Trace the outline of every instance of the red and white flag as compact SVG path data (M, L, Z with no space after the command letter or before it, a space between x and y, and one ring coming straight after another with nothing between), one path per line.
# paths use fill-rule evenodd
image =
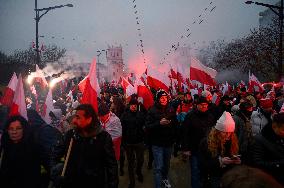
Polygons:
M83 93L82 97L81 104L91 104L97 113L98 111L98 102L97 100L98 94L100 91L96 74L96 59L94 59L90 67L89 74L78 84L82 83L80 91L82 89L83 89ZM83 80L83 84L82 82ZM78 87L80 88L80 86Z
M191 59L190 72L190 80L195 80L200 82L204 84L206 84L212 86L216 85L215 80L214 80L217 74L217 71L204 65L198 60L196 58L192 57Z
M137 88L130 83L129 82L126 78L122 77L122 81L121 83L122 87L124 90L124 92L126 96L126 98L129 98L131 95L136 93L137 92Z
M52 89L50 88L46 98L45 103L43 107L42 117L47 124L50 124L51 123L51 119L49 115L50 112L54 110L53 101L52 93Z
M147 83L148 85L156 90L163 89L167 92L169 92L170 79L169 78L165 73L163 73L157 69L149 68L148 66L147 71Z
M20 115L27 119L27 112L25 98L23 83L22 78L20 73L19 77L15 92L14 99L13 97L13 102L11 106L9 115L11 116L16 115Z
M39 82L41 84L42 88L45 87L49 86L48 85L48 84L46 80L43 72L38 66L37 64L36 67L36 74L34 76L35 82Z
M139 82L138 80L137 87L137 91L138 99L140 96L143 100L143 104L146 109L147 109L152 106L153 106L154 102L153 94L151 92L149 88L145 86L143 82L141 81Z
M249 72L249 82L248 91L252 92L254 91L259 92L263 92L264 90L263 86L262 85L255 75L252 73L251 72L251 76Z
M16 88L18 81L18 79L15 72L14 72L10 81L9 82L9 83L5 90L3 97L1 98L1 102L3 105L10 106L12 105L13 100Z

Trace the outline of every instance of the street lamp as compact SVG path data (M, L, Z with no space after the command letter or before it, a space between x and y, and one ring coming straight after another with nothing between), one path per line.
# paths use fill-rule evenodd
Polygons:
M35 9L34 9L36 13L35 22L36 20L36 64L38 64L39 66L40 60L39 48L38 33L38 24L41 18L51 10L64 7L73 7L73 4L69 4L56 6L45 8L38 9L37 6L37 0L35 0ZM41 12L44 11L41 15L40 16L40 12Z
M254 4L262 6L267 7L276 14L279 18L279 25L280 29L279 34L279 52L278 69L278 77L279 81L283 81L281 80L283 77L282 62L283 56L282 52L283 48L283 42L282 44L283 36L283 0L281 0L280 6L273 5L269 4L252 1L247 1L244 3L249 4Z

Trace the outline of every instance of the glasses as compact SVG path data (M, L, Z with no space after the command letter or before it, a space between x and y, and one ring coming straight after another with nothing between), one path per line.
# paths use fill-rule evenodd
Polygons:
M24 129L22 127L18 127L16 128L8 128L9 133L10 132L15 131L20 131Z

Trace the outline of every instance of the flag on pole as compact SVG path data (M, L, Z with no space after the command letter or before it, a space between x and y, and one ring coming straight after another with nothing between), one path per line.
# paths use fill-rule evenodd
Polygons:
M16 115L20 115L27 119L27 112L25 100L25 97L23 83L21 74L20 73L14 96L12 105L10 109L10 116Z
M52 94L52 90L53 89L49 88L49 91L46 98L45 103L43 107L43 109L42 116L46 123L49 124L51 123L51 119L49 115L50 112L54 110L53 101Z
M147 109L152 106L153 106L154 102L154 100L153 95L148 87L146 87L142 81L138 81L137 86L137 93L138 99L140 96L143 100L143 104L146 109Z
M216 85L215 80L214 80L217 74L217 71L204 65L198 60L196 58L192 57L191 59L190 72L190 80L195 80L200 82L204 84L206 84L212 86Z
M100 91L96 74L96 59L94 59L90 67L89 73L85 79L84 80L85 83L81 83L82 81L80 83L85 86L83 87L82 85L80 90L83 89L83 93L82 97L81 104L91 104L97 113L98 111L98 102L97 100L98 94ZM79 87L80 89L80 86Z
M15 72L14 72L9 83L4 92L4 93L3 97L2 97L0 102L4 105L9 106L13 105L12 104L15 92L18 81L18 79Z
M148 85L156 90L163 89L167 92L169 92L169 88L170 82L169 77L164 73L163 73L157 69L149 68L148 66L147 71L147 83Z

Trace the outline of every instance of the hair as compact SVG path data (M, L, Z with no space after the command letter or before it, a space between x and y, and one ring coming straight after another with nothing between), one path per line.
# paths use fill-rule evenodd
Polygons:
M208 149L211 153L212 156L215 157L218 155L224 156L225 150L225 141L226 141L224 137L222 137L221 132L222 131L219 131L215 128L213 127L210 132L208 136ZM239 148L238 143L238 139L235 133L230 133L232 134L230 138L231 142L230 155L234 155L238 154Z
M279 114L275 114L273 117L273 123L278 127L282 127L284 123L284 113L277 113Z
M17 116L11 116L6 122L4 126L3 141L3 145L7 144L10 139L9 135L8 134L8 129L11 124L12 123L16 121L19 121L23 129L23 136L22 140L26 140L30 134L31 133L30 130L30 126L27 120L23 117L19 115L15 115Z
M122 100L123 99L121 99L118 97L113 97L113 101L111 106L111 110L116 116L120 118L120 117L124 111L125 110L125 106Z
M99 125L99 121L98 116L93 107L91 104L81 104L74 110L78 110L76 111L80 110L84 111L84 117L86 118L90 118L91 116L92 120L91 125L95 126Z
M259 169L243 165L238 165L233 168L225 173L221 179L221 188L238 188L242 187L247 188L245 187L254 188L280 188L284 187L282 186L270 175Z

